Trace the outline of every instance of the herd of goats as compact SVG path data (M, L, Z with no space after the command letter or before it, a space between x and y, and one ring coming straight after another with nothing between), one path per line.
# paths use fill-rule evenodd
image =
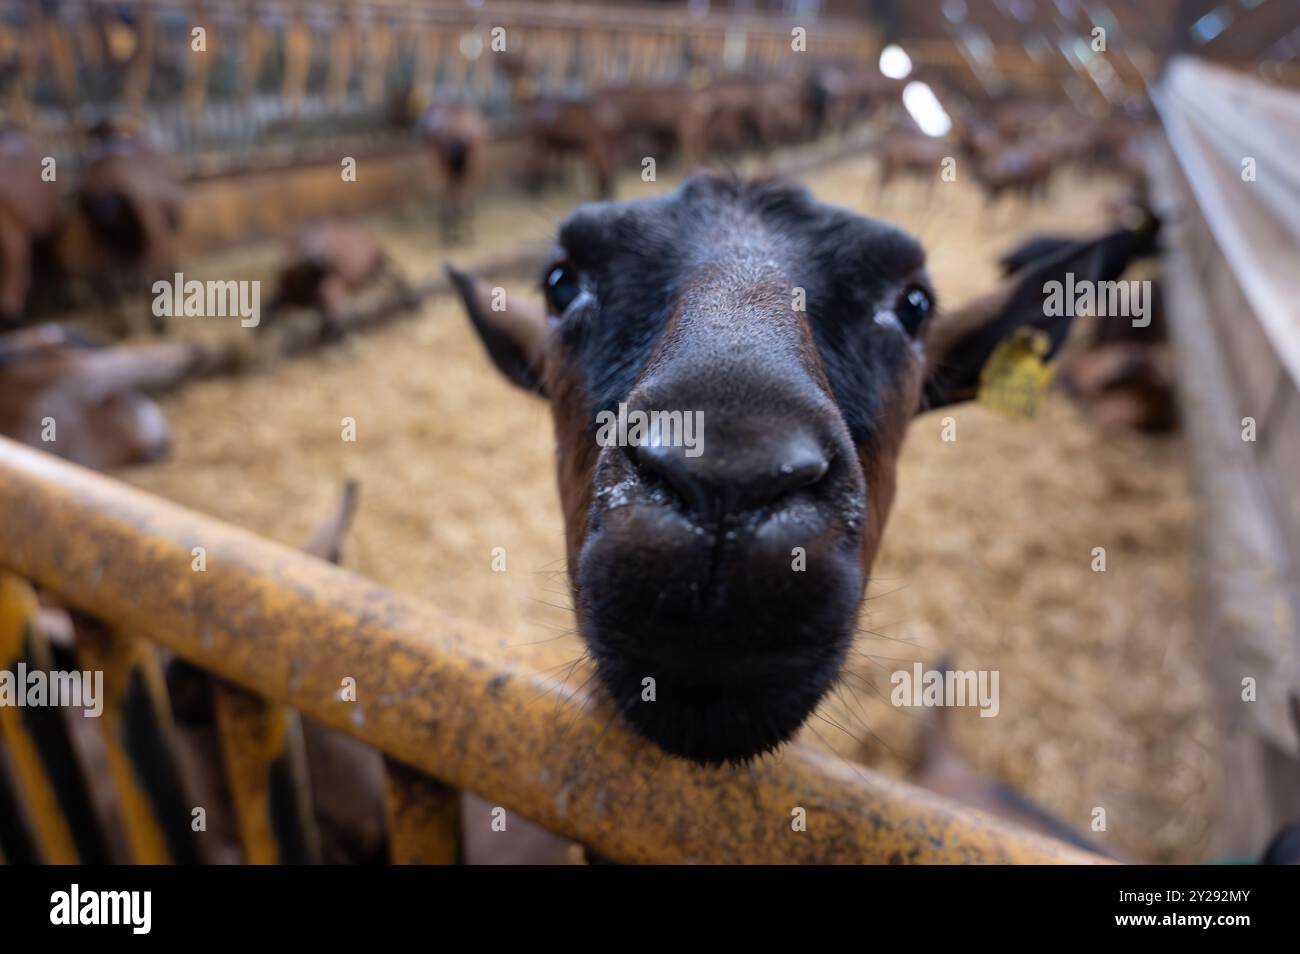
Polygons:
M0 179L0 433L90 466L111 467L155 460L168 450L167 425L152 396L202 374L227 373L247 365L247 349L216 349L194 343L110 344L63 325L37 323L41 317L79 308L108 339L125 337L143 317L160 336L166 323L143 304L127 309L126 302L175 270L186 188L173 163L132 122L105 119L82 133L74 187L68 192L36 138L16 126L0 130L0 152L10 173ZM882 189L903 176L934 184L945 161L962 161L993 203L1007 193L1031 201L1043 197L1052 176L1067 168L1110 172L1133 184L1114 205L1115 218L1147 230L1146 254L1154 253L1157 224L1140 196L1142 123L1127 118L1093 119L1059 102L1019 98L960 109L947 138L923 135L899 107L902 84L870 69L827 64L804 76L606 90L581 97L532 96L516 102L514 134L522 184L539 190L574 168L585 168L600 198L612 197L620 169L640 169L643 155L690 167L843 133L869 120L876 132L869 147ZM266 331L287 309L308 309L320 319L309 340L281 345L291 354L361 327L353 304L365 289L381 284L395 292L396 311L412 311L422 293L407 284L372 233L352 223L314 220L291 240L257 332ZM476 193L486 183L485 158L494 125L466 98L449 98L421 108L406 95L387 120L407 126L439 171L442 237L452 243L463 237ZM1145 428L1164 429L1173 420L1169 381L1151 347L1161 338L1158 322L1135 340L1102 341L1068 366L1064 386L1093 401L1106 419ZM1126 337L1118 324L1102 323L1102 335ZM1016 249L1003 265L1013 268L1028 252Z
M910 121L900 119L904 81L887 78L875 69L827 64L799 77L724 80L695 87L688 83L607 89L584 97L535 97L519 102L527 179L540 187L562 170L565 157L577 157L587 168L601 198L613 198L616 174L633 157L679 158L687 168L750 151L767 151L846 130L880 113L898 119L874 146L882 187L898 176L912 176L934 182L943 159L958 156L970 163L972 174L992 202L1005 194L1042 198L1053 174L1069 166L1110 171L1133 180L1142 176L1141 121L1122 116L1089 117L1055 100L1015 98L989 108L967 105L952 141L923 135ZM436 153L450 192L457 195L473 188L481 146L489 134L488 124L474 103L444 102L415 115L407 104L394 109L397 120L415 123ZM453 202L449 215L458 216L464 206ZM958 93L949 102L965 102Z

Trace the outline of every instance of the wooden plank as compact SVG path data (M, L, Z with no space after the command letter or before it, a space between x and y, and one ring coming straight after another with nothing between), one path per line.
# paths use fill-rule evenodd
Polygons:
M1275 392L1278 375L1285 372L1268 336L1250 314L1249 304L1223 258L1212 254L1201 270L1203 293L1207 299L1220 348L1228 364L1237 403L1237 417L1250 416L1262 423Z
M1300 731L1291 717L1290 701L1300 682L1300 640L1296 625L1298 598L1277 511L1270 504L1269 484L1258 465L1261 455L1242 440L1237 404L1210 316L1211 300L1200 286L1206 270L1187 252L1202 225L1191 215L1171 223L1162 267L1166 284L1171 336L1178 361L1179 398L1200 507L1200 578L1204 592L1201 624L1208 657L1206 668L1215 708L1226 737L1214 850L1217 855L1257 855L1268 838L1300 810L1300 791L1293 783L1300 751ZM1157 211L1193 206L1189 187L1166 151L1151 155L1151 179ZM1242 706L1243 678L1254 678L1257 696L1251 704ZM1292 448L1300 447L1300 434L1286 437ZM1237 311L1231 316L1238 324L1249 317Z
M1214 82L1201 82L1206 75L1223 71L1181 60L1171 66L1168 80L1152 94L1174 154L1191 188L1192 194L1246 298L1292 380L1300 382L1300 278L1295 269L1295 243L1258 239L1262 229L1282 227L1267 225L1272 216L1266 210L1296 200L1285 177L1277 185L1261 181L1243 183L1240 163L1227 168L1221 148L1209 147L1223 131L1198 127L1198 115L1203 123L1206 104L1191 108L1188 103L1204 98ZM1273 102L1276 92L1259 83L1259 95ZM1240 148L1249 134L1235 132L1234 143ZM1256 155L1255 146L1248 146L1242 156ZM1292 116L1300 116L1300 105L1295 106Z
M1261 466L1275 503L1282 531L1286 535L1293 576L1300 578L1300 468L1300 395L1292 382L1286 381L1281 384L1267 419L1261 421Z

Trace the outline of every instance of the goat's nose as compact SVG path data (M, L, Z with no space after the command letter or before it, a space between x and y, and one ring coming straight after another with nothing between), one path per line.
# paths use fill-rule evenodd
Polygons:
M797 491L819 483L830 470L830 459L813 432L797 427L760 435L741 441L715 442L713 450L706 442L697 456L690 456L683 447L643 443L632 448L635 462L642 471L653 475L665 482L697 517L712 520L775 503Z

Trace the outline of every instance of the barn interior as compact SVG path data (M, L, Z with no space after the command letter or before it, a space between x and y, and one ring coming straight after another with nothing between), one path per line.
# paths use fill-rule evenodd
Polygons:
M944 758L963 782L939 795L998 816L990 798L1032 803L1098 854L1141 864L1259 859L1300 813L1300 495L1300 318L1294 264L1300 232L1300 8L1291 0L694 0L664 3L71 0L50 8L0 0L0 147L22 173L1 186L0 578L9 581L4 665L35 657L21 620L40 619L52 658L101 658L110 643L143 673L189 809L203 759L230 817L180 848L125 745L68 730L92 822L72 825L18 719L0 708L0 858L51 860L355 861L398 856L395 791L444 806L436 846L407 860L722 861L1038 860L999 834L988 857L951 837L930 856L905 818L896 840L790 847L748 817L725 832L686 809L832 761L845 787L925 783ZM1152 241L1109 278L1143 290L1148 311L1077 316L1026 407L993 393L917 415L902 446L895 498L842 677L791 744L749 766L683 766L615 726L574 618L549 406L502 379L447 277L447 264L534 299L557 227L582 203L669 195L698 167L799 181L819 200L898 225L923 243L940 310L997 290L1037 239L1082 242L1117 230ZM302 740L309 718L382 749L359 721L305 705L283 642L254 620L260 607L198 595L149 628L104 641L140 551L202 538L164 520L130 529L130 553L104 546L32 542L64 486L16 444L23 443L150 496L123 498L121 514L164 500L291 549L303 548L336 513L340 566L401 599L434 608L475 656L537 688L522 711L552 748L464 758L436 779L477 798L465 801L401 774L411 752L387 749L387 789L354 792ZM915 666L999 674L996 719L972 705L940 713L894 699L897 675ZM86 354L139 360L124 394L149 406L153 431L120 439L75 401L95 373ZM226 736L252 725L298 759L299 838L249 820L266 806L266 765ZM493 805L520 814L515 842L483 844ZM417 722L420 682L373 703ZM248 651L183 636L225 626ZM690 780L679 813L654 804Z

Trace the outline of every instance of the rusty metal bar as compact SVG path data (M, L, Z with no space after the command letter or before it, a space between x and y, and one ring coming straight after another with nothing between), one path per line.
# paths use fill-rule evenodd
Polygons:
M49 705L26 706L0 705L0 729L15 777L18 797L24 806L41 854L46 863L105 863L109 857L60 708ZM18 670L52 672L54 667L51 651L38 622L39 603L31 587L22 579L0 572L0 673L7 670L17 694L26 691Z
M1102 860L833 757L796 746L746 768L705 770L671 758L625 731L596 699L580 691L562 696L544 677L489 649L496 642L467 622L408 600L353 574L16 443L0 440L0 565L58 591L77 606L165 645L197 665L339 729L456 788L472 790L620 862L821 863L904 862L1078 863ZM336 704L341 675L354 676L361 702L345 708ZM191 572L191 547L206 547L206 572ZM806 831L794 831L791 820L796 807L806 814Z
M301 720L296 711L219 680L214 687L216 719L227 780L233 800L241 839L248 862L255 864L315 864L321 860L320 838L314 822Z
M385 759L386 807L391 859L394 864L455 864L461 860L460 839L460 793L425 774L391 759Z
M104 672L103 712L99 720L111 779L117 796L120 816L133 862L142 864L196 863L198 856L190 825L190 808L184 796L175 751L170 705L161 668L153 646L124 636L97 622L82 619L75 625L79 659L86 668Z

